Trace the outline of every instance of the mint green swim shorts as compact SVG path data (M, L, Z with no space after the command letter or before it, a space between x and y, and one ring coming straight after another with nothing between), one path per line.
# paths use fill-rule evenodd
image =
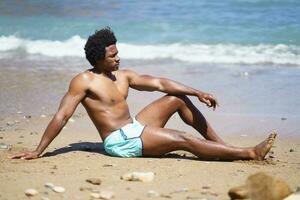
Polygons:
M142 141L140 137L143 131L145 126L142 125L134 118L132 123L130 123L119 129L111 133L104 141L104 148L107 153L112 156L121 157L138 157L142 156L142 152L143 146Z

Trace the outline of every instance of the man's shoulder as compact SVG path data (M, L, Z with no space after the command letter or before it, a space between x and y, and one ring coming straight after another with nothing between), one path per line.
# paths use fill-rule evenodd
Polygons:
M87 71L82 72L78 74L73 77L70 83L70 85L80 85L84 86L86 85L87 87L92 80L93 80L93 76L92 73L87 70Z

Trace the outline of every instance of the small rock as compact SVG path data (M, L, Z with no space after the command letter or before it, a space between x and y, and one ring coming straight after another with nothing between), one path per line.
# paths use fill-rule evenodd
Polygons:
M30 119L32 117L29 115L24 116L25 119Z
M61 193L65 192L65 188L60 186L54 186L52 189L54 192Z
M25 195L28 196L34 196L38 194L38 191L34 189L26 189L25 191Z
M207 185L203 186L202 185L202 189L210 189L211 187Z
M115 196L113 192L109 191L101 191L100 194L100 198L103 199L108 200L114 198L114 196Z
M23 112L22 111L18 111L17 114L22 114Z
M90 179L86 179L86 182L96 185L100 185L102 181L98 178L88 178Z
M300 194L294 193L296 194L292 194L285 198L283 199L286 200L299 200L300 198Z
M291 190L290 188L282 179L275 177L270 176L262 172L260 172L253 175L249 176L245 184L237 187L231 188L228 193L232 200L233 199L268 199L273 200L278 199L282 199L286 197L291 194Z
M80 187L80 189L79 187L80 191L92 191L92 188L88 187Z
M39 117L44 118L47 116L43 114Z
M4 143L0 143L0 149L5 150L3 149L8 149L9 147L10 146Z
M289 152L294 152L295 150L294 149L290 149Z
M152 172L130 172L132 173L128 173L121 176L121 179L128 181L134 181L149 182L153 181L154 177L154 173Z
M105 164L101 166L105 167L114 167L116 165L110 164Z
M6 125L9 126L13 126L15 124L12 122L7 122Z
M100 199L100 194L98 193L90 193L90 197L97 199Z
M150 197L159 197L160 196L159 193L153 190L149 190L147 193L147 196Z
M47 189L48 188L52 189L54 186L54 184L49 182L44 185Z

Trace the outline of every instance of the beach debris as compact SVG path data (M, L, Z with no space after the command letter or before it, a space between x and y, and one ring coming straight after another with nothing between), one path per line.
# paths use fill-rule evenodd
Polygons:
M100 191L100 193L95 193L97 192L90 193L90 197L97 199L101 199L108 200L114 198L114 196L115 196L113 192L109 191Z
M292 192L290 188L282 179L275 177L270 176L263 172L259 172L255 174L248 177L245 184L237 187L231 188L228 193L231 199L242 199L263 200L279 200L284 198L291 194Z
M16 123L8 121L6 124L8 126L12 126Z
M299 200L300 198L300 193L295 193L290 195L287 197L283 199L285 200Z
M47 182L47 184L46 182L44 186L47 188L48 188L52 189L54 186L54 184L49 182Z
M153 181L154 177L154 173L152 172L129 172L131 173L127 173L121 176L122 181L123 180L130 181L134 181L149 182Z
M30 188L31 189L26 189L25 191L25 195L28 196L34 196L38 194L38 191L34 189Z
M100 194L98 193L90 193L90 197L97 199L100 199Z
M0 143L0 149L3 150L10 148L8 147L10 146L4 143Z
M158 197L161 195L159 193L153 190L149 190L147 193L147 197Z
M102 179L96 178L88 178L90 179L86 179L86 182L96 185L100 185L102 181L100 180Z
M115 167L117 165L113 164L105 164L101 166L105 167Z
M112 191L101 191L100 194L100 198L103 199L108 200L114 198L115 195L114 194Z
M202 189L210 189L212 187L208 185L204 185L203 187L202 185Z
M52 187L52 189L54 192L61 193L65 192L65 188L60 186L56 186Z

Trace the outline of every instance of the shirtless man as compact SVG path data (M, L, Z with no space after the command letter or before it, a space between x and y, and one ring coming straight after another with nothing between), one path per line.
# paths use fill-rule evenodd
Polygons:
M38 158L55 137L59 134L62 129L74 112L78 104L82 103L98 131L104 143L104 149L110 155L124 157L153 156L160 156L176 150L184 150L192 153L202 159L236 160L241 159L251 159L262 160L270 150L277 133L270 134L268 138L259 144L253 147L245 148L234 147L226 144L215 132L198 109L193 104L187 96L194 96L209 107L215 109L218 104L217 99L212 95L189 87L174 81L164 78L159 78L146 75L140 75L133 71L129 70L119 70L120 59L118 55L118 50L116 44L117 41L111 29L108 27L98 31L89 37L85 46L86 57L93 68L79 74L72 79L68 91L63 98L57 112L47 127L36 150L14 154L11 158L32 159ZM166 95L147 106L137 114L135 118L131 117L126 100L128 93L129 87L137 90L148 91L160 91L166 93ZM180 115L181 119L187 124L191 126L202 135L206 139L201 139L190 134L176 130L163 128L171 116L176 112Z

